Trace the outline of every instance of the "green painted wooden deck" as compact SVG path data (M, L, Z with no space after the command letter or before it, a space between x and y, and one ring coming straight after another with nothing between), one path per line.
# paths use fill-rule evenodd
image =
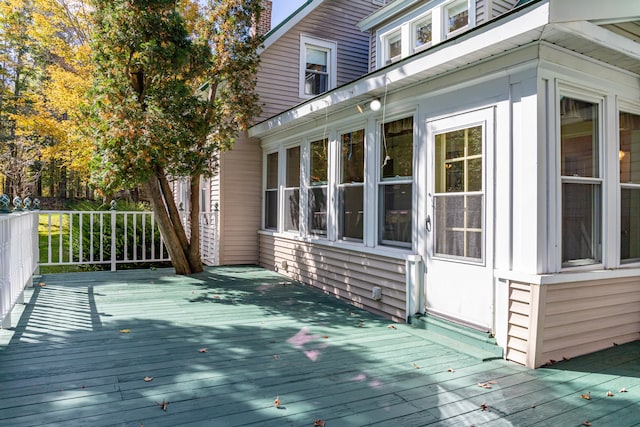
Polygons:
M22 315L13 330L0 330L0 426L60 425L65 426L312 426L323 423L325 427L362 426L582 426L640 426L640 341L533 371L503 360L485 360L447 346L433 333L398 324L360 310L334 298L257 267L217 267L189 277L177 276L167 269L45 275L27 293Z

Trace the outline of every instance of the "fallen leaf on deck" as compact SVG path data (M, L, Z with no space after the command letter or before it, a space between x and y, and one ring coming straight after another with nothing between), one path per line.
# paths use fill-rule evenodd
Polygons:
M160 403L158 403L158 407L159 405L161 409L166 412L169 403L170 402L163 399L164 400Z
M420 366L418 365L414 362L413 361L412 366L416 369L420 369Z
M206 353L208 352L208 348L200 348L198 351L201 353Z
M536 404L532 404L531 407L532 408L536 408L537 405Z
M613 397L614 395L614 393L610 391L608 391L607 394L608 397Z
M496 384L499 382L496 380L491 380L486 383L490 384Z
M132 331L128 329L122 329L120 330L119 331L119 332L124 334L125 333L129 333Z
M41 282L37 285L41 287L47 286L46 285L46 283L42 282Z
M145 376L143 380L146 382L151 382L154 378L149 376Z
M391 324L392 325L388 325L387 328L392 329L397 329L395 325Z
M313 426L316 427L324 427L325 425L325 421L320 419L316 419L314 422Z
M274 405L277 409L278 408L281 406L281 401L278 396L274 401Z
M591 426L591 423L589 421L585 421L581 424L584 426Z
M623 387L623 388L618 392L623 393L627 392L627 389Z
M216 295L212 298L216 299L220 299L220 296Z
M278 355L274 355L272 356L274 360L279 360L280 358L280 356Z
M324 339L328 339L330 337L326 335L321 337Z
M589 392L585 394L581 394L581 398L588 400L590 400L590 392Z
M82 385L81 388L84 389L86 388L85 385Z
M478 386L486 389L490 389L492 388L490 384L489 386L489 383L478 383Z
M488 409L488 405L484 403L480 405L480 408L482 411L486 411Z
M450 368L449 367L448 372L453 373L456 371L452 368Z

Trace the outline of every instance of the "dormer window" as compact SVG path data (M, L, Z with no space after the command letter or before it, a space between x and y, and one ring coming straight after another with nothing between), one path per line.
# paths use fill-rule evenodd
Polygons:
M448 36L452 33L469 25L469 7L468 0L458 0L447 6L445 12L445 28Z
M320 94L335 88L337 80L336 72L337 52L337 46L335 42L311 38L303 35L301 36L300 53L300 79L299 96L302 98L309 98Z
M416 21L413 25L413 35L414 39L413 46L416 51L426 47L432 43L432 37L433 39L432 30L432 17L430 13L429 15Z
M402 35L400 30L399 30L392 33L384 39L386 39L385 45L386 49L385 56L385 60L386 64L398 61L402 56Z

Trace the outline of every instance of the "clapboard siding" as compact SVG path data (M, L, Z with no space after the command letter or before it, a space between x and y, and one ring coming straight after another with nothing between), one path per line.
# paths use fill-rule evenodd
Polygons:
M518 0L490 0L491 7L492 13L491 18L494 18L503 14L513 9Z
M299 97L299 78L300 34L336 42L337 44L337 85L339 86L360 77L368 72L369 34L358 29L356 23L378 8L369 0L334 0L324 2L261 53L261 65L258 73L256 90L263 105L263 112L256 121L261 121L290 108L306 100Z
M583 354L589 353L640 338L640 287L636 278L622 278L622 279L572 283L547 286L547 292L544 304L544 323L542 363L552 360L560 360L564 357L573 357Z
M232 150L222 153L221 157L219 178L220 210L220 264L256 264L258 260L258 245L257 232L261 224L261 198L262 156L259 142L248 139L245 133L237 138Z
M527 365L527 356L529 349L529 342L531 315L531 294L529 285L513 282L509 283L509 305L508 324L506 354L506 359L525 365Z
M277 271L303 283L316 287L339 298L347 300L355 305L394 320L403 322L405 315L406 293L406 270L405 261L381 256L364 254L359 252L333 248L285 238L266 235L260 235L260 265ZM373 286L382 287L382 301L376 301L370 298Z

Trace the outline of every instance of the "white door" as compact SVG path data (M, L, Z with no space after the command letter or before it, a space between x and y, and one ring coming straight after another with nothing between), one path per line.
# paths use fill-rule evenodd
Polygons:
M484 329L493 330L493 207L493 178L494 112L493 107L427 122L427 169L426 226L427 230L426 247L426 296L427 312L447 317Z

